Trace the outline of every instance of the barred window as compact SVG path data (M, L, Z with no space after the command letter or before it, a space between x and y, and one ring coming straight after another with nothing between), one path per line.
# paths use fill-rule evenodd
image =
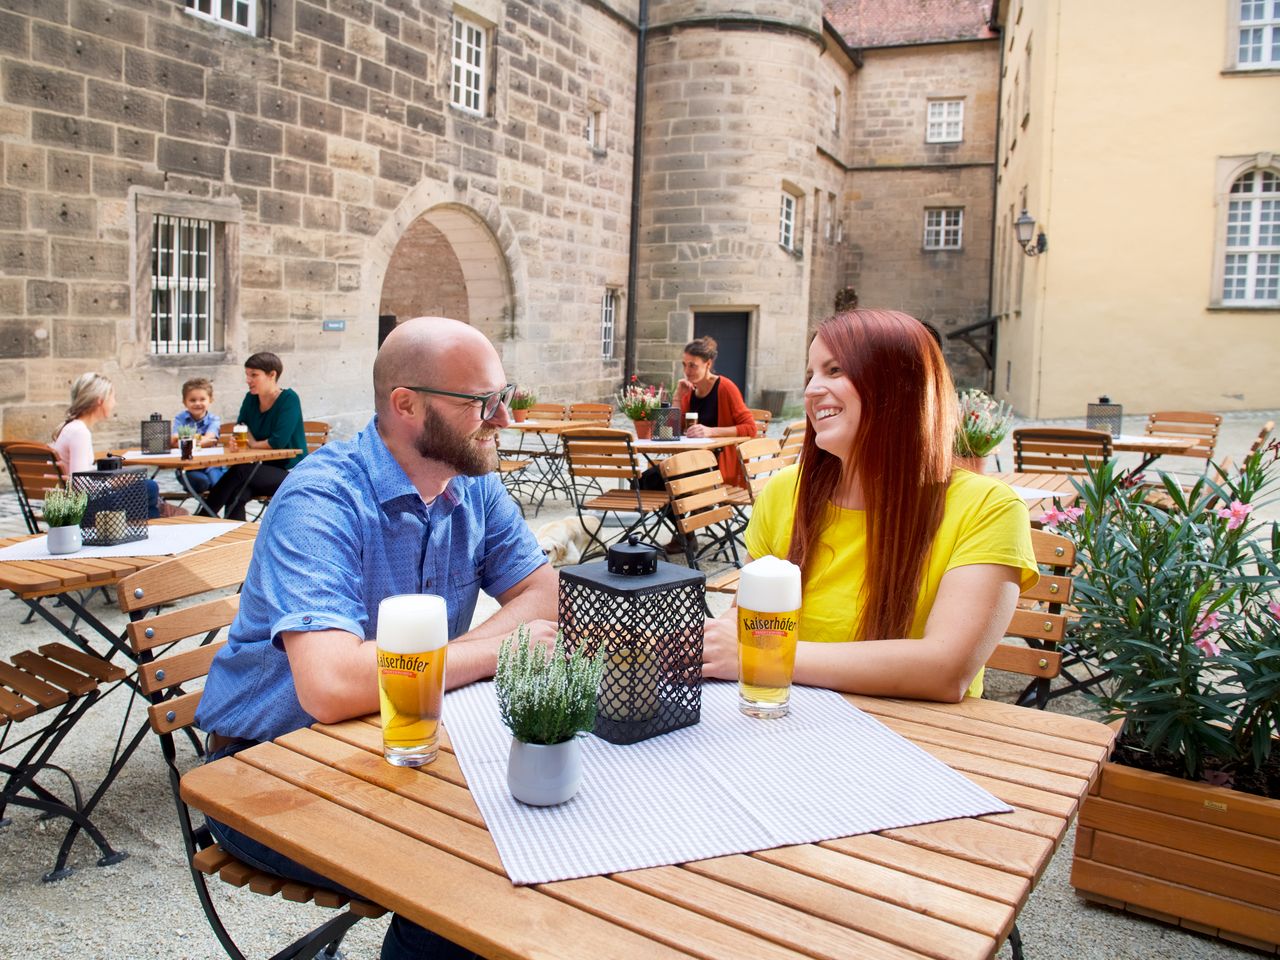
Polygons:
M186 9L196 15L244 32L256 35L258 27L258 0L185 0Z
M455 12L453 22L451 103L463 110L480 115L485 113L486 34L483 26Z
M963 208L933 208L926 211L924 238L924 249L929 250L939 250L958 249L962 248Z
M616 330L617 293L613 290L606 290L602 301L601 316L601 358L606 359L613 359Z
M1280 175L1270 169L1255 169L1246 172L1233 182L1228 194L1222 296L1223 304L1269 306L1280 305Z
M964 101L959 99L929 101L927 108L927 119L926 142L957 142L963 140L963 125Z
M162 354L210 352L216 349L214 305L215 285L214 276L216 225L212 221L156 214L154 218L151 255L152 276L150 341L152 353Z

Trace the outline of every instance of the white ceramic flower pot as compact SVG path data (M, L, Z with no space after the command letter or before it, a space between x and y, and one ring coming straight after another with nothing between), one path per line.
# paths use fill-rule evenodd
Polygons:
M576 737L562 743L547 745L525 743L513 738L509 758L507 781L510 791L516 799L529 805L546 806L562 803L573 797L580 787L582 776L581 745Z
M77 524L66 526L48 528L47 534L47 547L50 554L66 554L76 552L82 548L82 534L81 527Z

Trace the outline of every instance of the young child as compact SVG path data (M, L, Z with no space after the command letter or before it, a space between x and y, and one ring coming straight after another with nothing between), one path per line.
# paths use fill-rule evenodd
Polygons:
M183 426L193 426L197 432L197 446L214 446L219 442L220 418L209 410L213 397L213 385L208 378L192 378L183 383L183 401L185 408L173 418L174 435L171 439L171 445L176 447L178 439L176 429ZM212 467L207 469L187 471L186 477L194 489L201 493L206 492L227 470L223 467Z

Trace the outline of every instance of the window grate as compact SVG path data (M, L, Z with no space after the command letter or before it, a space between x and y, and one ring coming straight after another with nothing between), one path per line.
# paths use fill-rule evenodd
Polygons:
M214 301L215 224L210 221L156 214L153 225L151 257L152 277L151 304L151 352L157 354L173 354L209 352L215 350L213 305Z
M607 290L602 300L601 317L601 358L606 359L613 359L616 330L616 311L617 293L612 290Z

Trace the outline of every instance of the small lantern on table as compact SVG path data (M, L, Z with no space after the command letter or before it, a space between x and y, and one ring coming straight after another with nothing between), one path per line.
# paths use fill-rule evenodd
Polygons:
M652 439L669 441L679 439L681 435L682 412L678 406L664 405L650 412L648 419L652 421Z
M697 723L700 717L705 576L697 571L660 561L657 549L632 535L627 542L612 545L605 560L560 569L559 616L567 651L584 644L590 652L605 650L605 671L599 689L597 719L593 732L610 743L629 744Z
M73 473L72 489L88 494L88 504L81 522L83 544L87 546L106 546L146 539L148 535L148 500L145 468L118 468L119 459L112 458L108 461L99 460L97 470Z
M141 422L141 449L144 454L164 454L170 450L171 428L171 421L162 418L161 413L152 413L149 419Z
M1121 434L1122 426L1122 405L1111 402L1108 396L1104 395L1099 397L1098 402L1087 404L1086 413L1086 429L1101 430L1108 430L1113 437L1117 437Z

